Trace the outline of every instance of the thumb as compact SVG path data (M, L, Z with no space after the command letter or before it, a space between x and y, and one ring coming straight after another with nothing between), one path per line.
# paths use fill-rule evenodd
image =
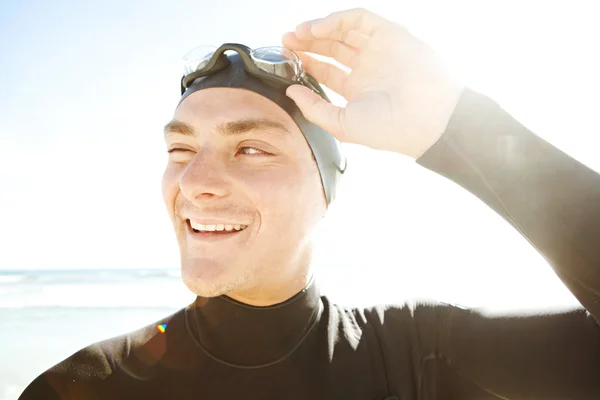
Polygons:
M342 124L343 108L338 107L328 102L310 89L302 85L293 85L287 88L286 95L294 101L306 119L322 128L337 138L338 140L343 141L344 132Z

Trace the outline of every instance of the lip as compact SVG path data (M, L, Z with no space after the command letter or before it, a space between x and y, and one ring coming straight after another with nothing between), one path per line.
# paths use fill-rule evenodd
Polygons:
M191 220L198 224L205 225L217 225L221 224L226 225L245 225L247 226L249 224L245 224L238 222L231 222L222 220L218 221L217 220L199 219L193 218L189 218L185 220L189 223L190 219Z
M207 242L215 242L230 239L241 236L248 228L240 231L235 231L223 233L225 231L196 232L192 229L189 218L187 221L186 219L186 224L188 236L192 238L194 241Z

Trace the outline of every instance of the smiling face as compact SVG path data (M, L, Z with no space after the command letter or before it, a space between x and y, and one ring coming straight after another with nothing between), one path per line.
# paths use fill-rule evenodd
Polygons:
M162 182L163 197L175 230L180 249L182 273L185 284L198 296L211 297L224 294L248 304L265 305L281 302L297 293L306 285L309 274L311 255L311 232L326 211L326 203L318 170L307 142L292 118L281 108L266 98L248 90L228 88L212 88L198 91L185 98L177 108L173 120L165 128L165 137L169 158Z

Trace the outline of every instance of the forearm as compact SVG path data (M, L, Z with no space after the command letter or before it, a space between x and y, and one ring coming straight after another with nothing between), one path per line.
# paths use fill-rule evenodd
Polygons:
M470 90L465 90L444 134L417 162L421 165L446 177L463 187L482 200L510 223L545 257L558 275L588 311L600 321L600 175L567 155L529 131L488 98Z

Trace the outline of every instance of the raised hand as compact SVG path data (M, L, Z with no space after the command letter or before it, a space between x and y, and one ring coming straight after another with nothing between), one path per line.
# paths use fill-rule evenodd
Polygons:
M287 93L296 103L307 119L327 130L341 141L365 145L375 149L398 152L416 159L436 142L443 133L464 87L452 77L428 46L399 25L365 9L354 9L333 13L324 18L305 22L297 26L295 32L286 33L282 40L284 46L299 54L307 71L321 83L343 96L347 101L345 108L337 107L325 101L309 89L300 85L289 86ZM333 64L317 59L303 52L309 52L333 58L350 70L345 70Z

